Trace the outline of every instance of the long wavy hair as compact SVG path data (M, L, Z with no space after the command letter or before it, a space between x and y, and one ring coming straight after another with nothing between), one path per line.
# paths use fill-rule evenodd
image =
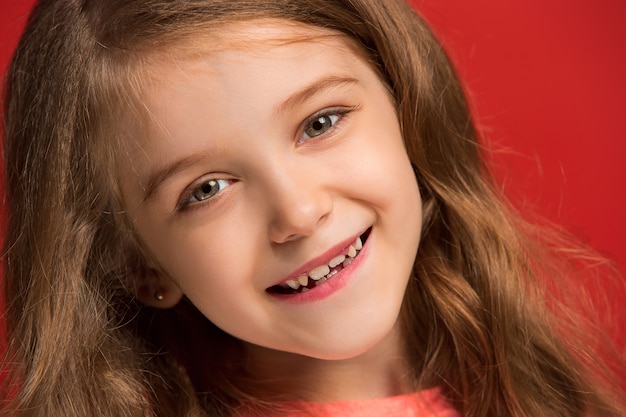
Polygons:
M40 0L34 9L10 67L5 95L5 156L7 211L5 270L8 345L4 394L6 415L35 416L184 416L227 415L244 401L254 400L236 378L239 342L218 329L185 300L172 310L156 311L140 305L133 297L133 276L140 273L148 256L124 215L115 168L132 123L146 121L141 109L142 76L161 56L191 43L195 36L232 22L262 18L277 18L330 29L354 41L392 93L405 142L424 199L423 234L401 315L417 387L439 386L464 416L624 416L608 371L576 337L585 322L561 301L569 299L568 284L576 274L569 262L553 261L568 240L530 226L506 203L491 180L463 92L445 53L422 20L401 0Z

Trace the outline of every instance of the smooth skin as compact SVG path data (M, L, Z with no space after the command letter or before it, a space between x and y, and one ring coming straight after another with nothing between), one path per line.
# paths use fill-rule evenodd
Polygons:
M173 307L184 294L213 323L246 343L249 354L249 373L275 382L274 391L301 391L312 400L327 400L388 396L409 390L405 383L404 352L398 317L419 242L422 215L420 194L403 142L392 99L385 85L347 39L331 31L277 20L259 20L229 25L223 30L195 43L196 53L163 58L146 79L144 102L151 115L151 128L129 143L128 160L121 166L123 199L137 233L165 274L139 283L138 299L155 307ZM304 265L342 243L359 235L372 228L359 264L345 270L345 284L319 298L279 297L268 290ZM161 291L163 300L153 298L154 291Z

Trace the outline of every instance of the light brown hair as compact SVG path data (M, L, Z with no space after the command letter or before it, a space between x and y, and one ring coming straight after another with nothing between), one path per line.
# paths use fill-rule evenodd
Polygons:
M565 246L564 240L552 239L550 245L537 241L541 234L527 224L505 203L492 183L464 95L446 55L421 19L402 0L170 0L42 0L37 4L13 59L6 87L5 120L5 154L8 213L5 267L9 348L6 362L10 373L5 394L14 400L7 408L7 415L124 416L226 415L243 400L250 400L232 377L237 358L237 341L216 328L186 301L171 311L158 312L139 305L132 295L132 277L144 268L145 254L123 215L115 171L119 148L131 118L141 124L140 96L142 69L163 52L188 42L194 35L229 22L260 18L285 19L338 31L358 44L393 95L408 154L415 168L424 203L423 235L401 315L411 350L417 387L439 385L464 416L622 416L605 375L602 384L591 383L603 368L586 365L585 344L563 343L564 333L574 341L574 329L551 313L566 311L557 299L546 309L547 286L559 288L573 270L552 261L553 246ZM210 374L210 380L194 373L194 368ZM190 336L205 333L206 341ZM579 317L568 311L562 318Z

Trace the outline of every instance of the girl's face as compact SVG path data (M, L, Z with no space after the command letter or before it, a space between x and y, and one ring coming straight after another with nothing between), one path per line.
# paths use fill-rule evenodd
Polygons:
M324 359L338 359L359 356L392 337L418 245L421 225L421 201L415 177L403 145L400 129L389 92L367 62L343 38L326 30L276 21L257 21L229 25L224 36L204 41L206 53L174 59L155 68L144 99L153 120L152 128L129 147L130 162L122 168L124 202L139 236L165 272L176 290L180 290L207 318L227 332L254 345Z

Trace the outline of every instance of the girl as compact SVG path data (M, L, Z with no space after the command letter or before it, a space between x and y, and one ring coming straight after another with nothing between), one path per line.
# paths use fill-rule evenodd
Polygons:
M459 84L441 48L419 18L401 1L348 0L262 1L42 0L37 4L15 56L8 79L6 109L6 188L9 212L5 263L8 335L7 415L124 416L346 415L529 416L619 416L622 412L603 366L590 367L590 352L574 338L578 329L551 313L566 311L541 289L559 286L569 270L547 267L546 247L534 242L533 233L494 192Z

